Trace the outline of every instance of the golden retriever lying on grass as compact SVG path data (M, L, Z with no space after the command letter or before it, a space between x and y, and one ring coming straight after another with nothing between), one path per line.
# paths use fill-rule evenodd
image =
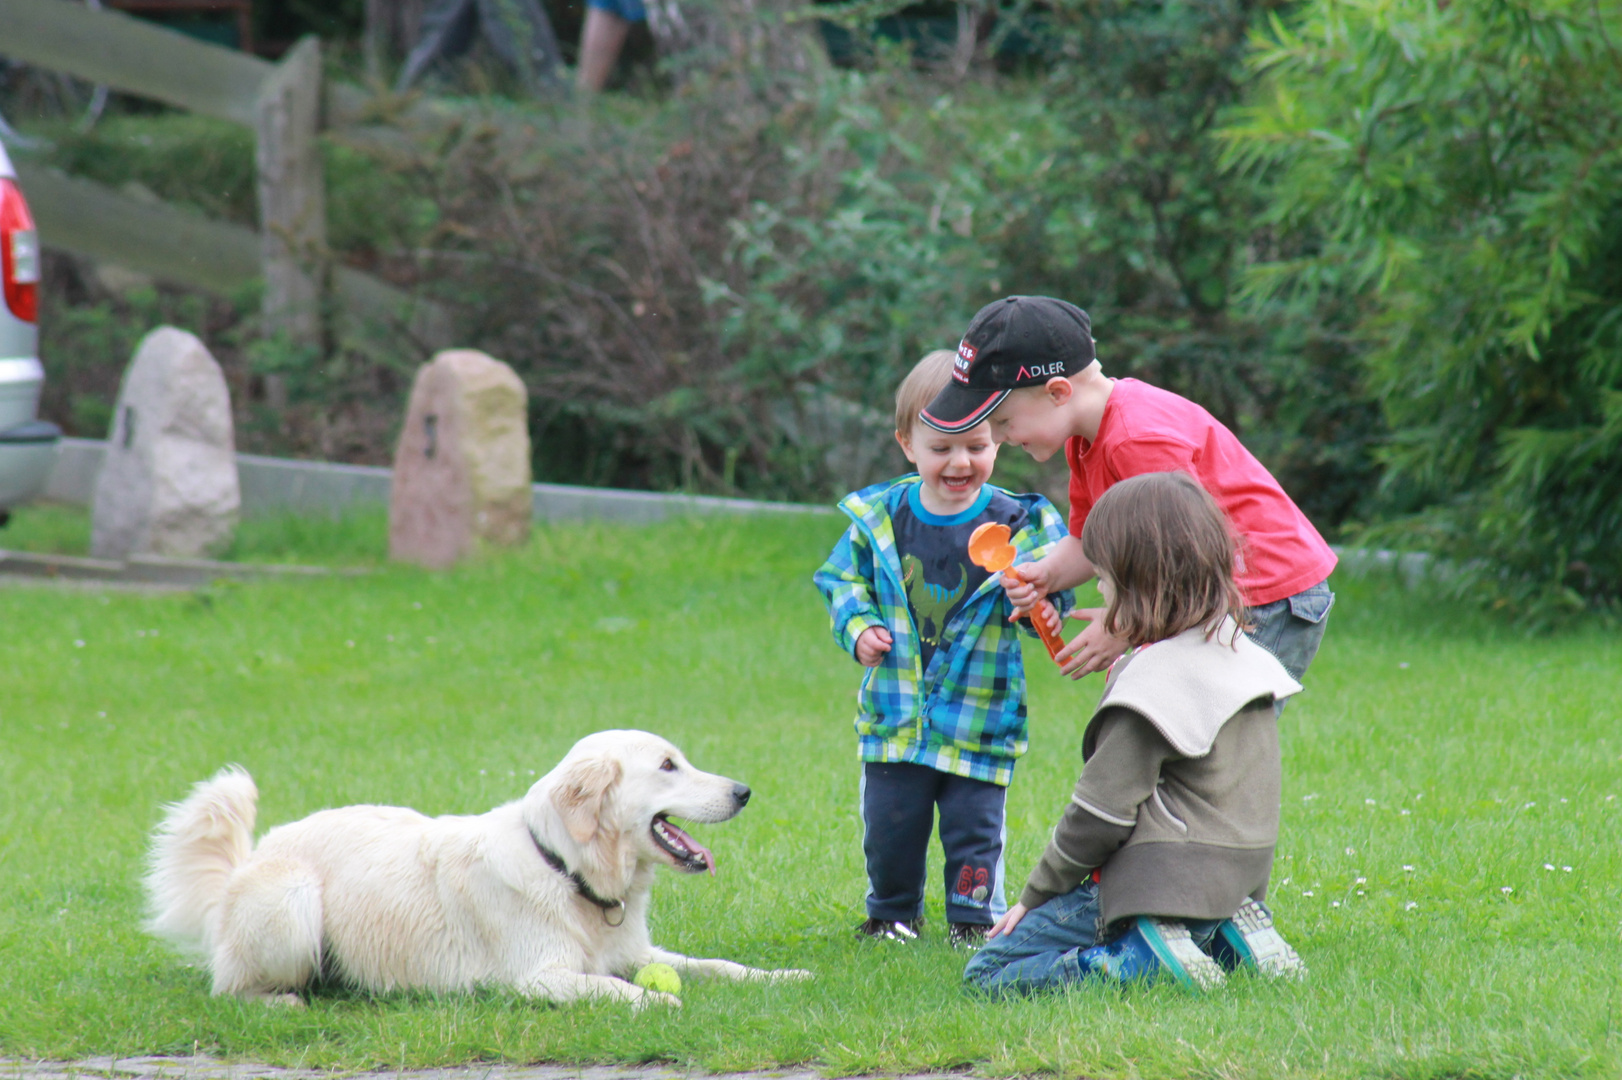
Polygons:
M799 979L810 975L798 970L763 971L722 960L688 958L653 946L646 923L654 868L662 863L687 872L714 871L711 853L668 819L673 816L704 823L726 821L746 805L751 791L742 783L694 769L674 745L643 731L605 731L584 738L521 799L477 816L427 817L409 809L364 805L327 810L273 829L253 845L257 790L245 770L229 766L171 807L155 832L146 882L152 932L202 952L213 975L213 993L297 1003L294 993L324 979L375 992L412 988L448 991L495 985L559 1003L583 997L679 1003L627 981L642 965L662 961L683 973L742 979Z

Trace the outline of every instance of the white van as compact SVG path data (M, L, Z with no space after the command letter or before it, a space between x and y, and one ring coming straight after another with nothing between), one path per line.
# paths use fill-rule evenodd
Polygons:
M37 231L5 148L0 145L0 525L9 517L9 510L38 493L46 482L62 432L55 425L37 420L36 413L45 373L38 358L37 310L41 260Z

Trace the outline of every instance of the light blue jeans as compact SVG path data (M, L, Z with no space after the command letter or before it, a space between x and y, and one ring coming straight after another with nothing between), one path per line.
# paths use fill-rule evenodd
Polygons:
M1284 599L1247 609L1247 615L1253 625L1247 636L1273 654L1296 680L1301 680L1319 648L1325 631L1327 618L1336 597L1325 581Z
M1062 989L1100 976L1081 964L1081 953L1111 938L1100 925L1099 886L1089 879L1072 891L1056 897L1027 913L1012 933L999 936L981 947L965 966L964 979L973 987L995 994L1029 994ZM1183 920L1195 942L1205 948L1221 921Z

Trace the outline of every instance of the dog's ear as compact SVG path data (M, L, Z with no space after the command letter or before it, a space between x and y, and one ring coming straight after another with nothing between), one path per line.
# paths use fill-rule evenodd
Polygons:
M611 758L587 758L573 764L552 792L552 800L570 835L579 844L586 844L597 834L603 807L609 793L622 777L621 762Z

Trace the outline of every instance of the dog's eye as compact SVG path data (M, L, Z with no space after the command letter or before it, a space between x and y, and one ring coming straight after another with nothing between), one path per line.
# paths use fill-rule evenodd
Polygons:
M661 771L669 772L676 770L677 767L672 758L666 758L662 763L660 767Z

